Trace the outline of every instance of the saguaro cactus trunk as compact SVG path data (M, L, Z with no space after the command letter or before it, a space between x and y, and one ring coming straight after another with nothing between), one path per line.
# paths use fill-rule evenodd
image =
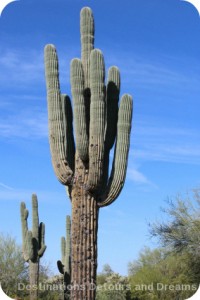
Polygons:
M71 299L95 299L95 292L97 261L97 237L98 215L98 208L96 199L85 190L84 186L80 186L78 182L73 186L72 193L72 234L71 238L72 246L72 274L71 283L74 289L71 293ZM79 165L79 176L82 172L82 178L79 177L80 183L83 180L87 182L87 175L83 174L86 172L79 158L76 164Z
M37 197L34 193L32 196L32 231L29 231L27 221L29 213L24 202L21 202L21 219L22 229L23 251L23 256L25 261L29 263L29 271L30 293L30 300L38 300L38 294L39 272L39 263L40 259L43 255L46 249L45 240L44 242L45 236L45 226L43 222L39 223L38 206L38 202Z
M71 102L68 96L61 94L59 80L58 60L55 47L50 44L45 47L45 70L47 87L49 130L49 136L52 161L55 173L59 181L67 187L72 206L71 249L71 299L81 300L86 299L95 300L95 292L97 261L97 237L99 208L110 204L117 198L123 187L125 180L129 147L132 115L132 97L127 94L123 95L118 108L120 88L120 73L116 66L109 68L107 84L105 84L105 70L104 59L101 51L94 48L94 21L92 12L90 8L86 7L81 10L81 59L73 59L71 63L70 75L73 104L73 113L75 126L76 150L73 135ZM109 175L109 155L114 144L115 148L111 172Z

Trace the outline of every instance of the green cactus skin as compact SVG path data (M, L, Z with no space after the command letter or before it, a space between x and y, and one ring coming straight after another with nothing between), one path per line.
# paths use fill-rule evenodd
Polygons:
M67 113L66 115L62 108L65 106L62 103L61 99L64 99L60 93L60 87L58 77L58 61L56 51L53 45L49 45L46 49L46 80L47 84L48 96L49 127L50 149L51 149L52 159L53 166L59 181L63 184L67 185L72 181L73 171L70 167L69 162L70 158L65 156L70 152L70 157L74 156L73 150L71 152L67 149L73 149L72 143L71 139L66 139L66 134L65 127L68 122L66 119ZM68 127L68 132L71 138L73 133L72 130L72 125ZM68 106L70 103L68 100ZM72 132L69 132L70 128Z
M43 255L46 249L45 240L45 226L43 222L39 223L38 206L38 202L37 197L34 193L32 196L32 231L28 231L28 225L27 221L29 213L24 202L21 202L21 220L22 230L23 252L23 256L25 261L29 263L29 278L31 287L37 287L39 280L39 263L40 259ZM30 289L30 300L34 300L38 299L38 290L33 288L34 289Z
M107 82L105 85L105 67L103 53L99 50L94 48L94 18L90 8L86 7L81 10L80 19L81 45L81 59L76 58L71 61L70 76L74 123L75 124L76 150L74 144L70 101L67 97L70 114L63 113L62 97L60 91L59 80L58 59L55 47L50 44L45 47L45 71L47 88L49 130L49 136L52 161L55 173L59 181L67 187L72 205L71 246L71 285L77 284L84 287L84 289L71 291L71 299L83 299L94 300L96 294L95 289L90 288L92 284L96 284L97 257L97 237L99 208L109 205L118 197L124 185L129 151L133 101L131 96L125 93L119 102L120 88L120 71L114 66L109 69ZM114 156L111 173L109 175L109 161L110 151L114 145ZM60 262L59 265L61 272L65 264ZM62 246L64 251L66 242L63 238ZM65 261L64 254L61 262Z
M71 220L70 216L66 216L66 238L64 237L61 238L61 249L62 259L58 261L57 262L58 269L60 273L64 275L63 277L64 281L65 288L64 293L64 300L65 300L69 299L70 289L67 289L71 282Z

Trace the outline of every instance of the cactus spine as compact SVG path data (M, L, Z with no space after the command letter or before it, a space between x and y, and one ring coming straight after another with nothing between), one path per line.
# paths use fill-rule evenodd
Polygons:
M120 88L120 73L116 66L109 68L107 85L105 83L105 71L104 58L102 52L94 47L94 21L92 12L90 8L86 7L81 10L80 30L81 34L81 59L72 59L70 71L71 90L73 101L73 113L75 126L76 150L74 144L72 123L72 112L70 98L60 93L58 62L56 50L53 45L46 45L45 50L45 71L47 88L49 131L50 146L53 166L58 179L62 184L68 187L69 195L72 202L71 264L71 286L79 285L79 289L71 289L71 299L87 299L91 300L95 299L95 289L91 285L96 284L97 254L97 237L99 208L111 204L119 195L123 187L125 180L128 156L132 115L132 97L127 94L123 95L118 108ZM110 151L113 146L115 147L111 173L109 177L109 157ZM68 107L67 111L63 108Z
M69 289L67 289L67 286L69 286L71 281L71 223L70 216L67 216L66 219L66 238L64 237L61 238L61 248L62 260L57 261L57 264L59 272L64 275L64 300L70 299L69 298Z
M22 230L23 252L23 256L25 261L29 263L29 275L30 287L33 287L30 290L30 300L34 300L38 299L38 289L37 289L39 281L39 263L40 259L43 255L46 249L45 240L45 224L41 222L39 224L38 206L38 202L37 197L34 193L32 196L32 231L28 230L28 221L27 223L29 213L24 202L21 202L21 218Z

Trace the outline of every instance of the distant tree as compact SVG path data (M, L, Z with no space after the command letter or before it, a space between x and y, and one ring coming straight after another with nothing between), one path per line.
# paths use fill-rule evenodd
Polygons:
M11 297L23 295L24 298L26 296L26 292L24 293L18 291L18 283L28 284L28 270L27 266L23 260L21 247L18 245L13 237L7 234L0 233L0 280L2 288L6 294Z
M113 273L114 273L112 269L109 264L105 264L104 266L103 264L102 270L97 276L97 285L104 285L102 284L106 283L106 281L107 277L111 275Z
M158 222L150 224L150 233L152 237L157 237L161 245L167 249L169 253L175 253L184 254L185 257L187 257L188 267L188 273L191 279L195 283L200 283L200 193L198 189L194 189L192 194L184 198L180 195L177 196L174 201L168 201L168 207L162 210L167 216L167 221L163 222Z
M188 274L188 257L184 254L171 254L167 253L165 249L160 249L150 250L149 248L145 248L140 254L138 260L133 262L129 263L129 279L131 286L131 291L132 299L149 300L158 300L185 299L193 295L196 291L198 284L194 284Z
M130 296L130 289L128 279L127 277L119 275L119 274L114 272L111 268L110 265L106 264L105 266L104 264L102 271L97 277L97 291L96 300L108 300L112 299L119 300L127 300L132 299L128 296Z
M109 264L105 264L103 267L102 271L102 275L103 273L104 275L109 276L113 274L114 272Z
M159 262L163 261L163 260L166 255L166 253L160 249L156 249L152 251L150 248L146 247L144 247L144 249L139 253L139 257L138 259L128 263L128 272L129 276L135 275L138 271L142 268L146 266L156 266Z
M150 224L150 233L152 237L157 237L163 246L168 248L171 251L180 252L184 251L193 255L196 257L200 257L200 201L200 197L199 190L194 190L192 196L192 200L188 197L184 199L180 195L175 198L175 201L168 201L168 208L162 209L169 219L165 222L159 222Z

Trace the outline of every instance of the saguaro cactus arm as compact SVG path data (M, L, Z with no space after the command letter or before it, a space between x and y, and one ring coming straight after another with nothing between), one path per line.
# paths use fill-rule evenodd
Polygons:
M68 141L65 137L66 135L64 125L64 119L67 124L64 115L62 108L63 106L61 100L60 88L59 79L58 60L56 50L53 45L47 45L45 48L45 69L47 90L49 121L49 132L50 146L52 158L52 163L56 174L58 179L62 184L66 185L71 184L73 173L72 169L70 167L68 160L67 154L66 147L70 147L72 151L71 156L73 156L74 152L73 148L71 144L73 140Z
M75 125L76 147L79 157L84 159L84 161L89 159L88 158L88 140L86 114L86 107L84 91L84 73L82 64L81 60L77 59L73 59L71 62L70 73L71 89L73 100L74 115Z
M71 269L70 265L71 259L71 221L70 216L66 216L66 238L64 237L61 238L61 262L60 260L58 261L57 262L58 269L61 274L67 273L70 277Z
M61 240L61 253L62 257L60 261L59 259L57 262L57 265L58 269L61 274L64 274L64 264L63 264L65 260L66 242L65 237L62 237Z
M69 166L70 167L72 171L74 171L74 167L75 149L75 145L73 131L73 116L71 102L69 96L62 94L61 96L61 100L63 115L64 133L65 141L64 139L64 144L66 156Z
M98 206L101 207L106 206L112 203L119 195L123 187L125 180L127 165L130 140L131 123L132 117L132 97L126 94L122 97L119 110L117 128L117 137L116 141L114 158L112 168L111 175L109 179L108 185L102 199L98 202Z
M34 249L33 245L32 232L30 231L28 231L28 225L27 221L29 213L24 202L21 202L21 210L20 208L21 216L22 234L22 240L23 256L25 261L28 262L30 258L31 260L34 259Z
M28 226L27 221L29 213L29 212L26 208L26 206L24 202L21 202L20 211L21 215L21 219L22 233L22 240L23 252L25 252L25 243L28 230Z
M107 91L106 100L106 125L105 140L105 144L106 150L110 150L113 146L115 141L117 129L118 111L118 107L120 88L120 74L119 70L116 66L112 66L114 67L109 68L108 73Z
M32 196L32 237L36 239L37 241L39 238L39 233L38 226L39 222L38 209L38 204L37 197L34 193Z
M100 50L95 49L91 51L90 60L90 87L91 93L90 116L90 126L89 149L89 171L88 184L90 191L96 190L100 185L102 181L103 168L104 156L104 145L105 123L105 115L106 111L105 100L105 85L104 81L105 77L105 67L103 55Z
M117 126L118 112L119 93L120 91L120 75L119 71L117 67L114 66L108 69L108 78L106 90L106 118L105 131L104 146L105 146L103 175L102 176L103 180L102 185L102 191L104 191L106 186L107 186L109 165L109 155L115 141L116 137Z
M39 248L38 253L39 257L42 257L47 247L45 244L45 224L42 222L41 221L39 228Z
M35 256L34 241L32 236L32 232L31 231L27 231L27 237L26 235L25 246L26 244L25 248L24 257L25 261L33 261L35 260Z

